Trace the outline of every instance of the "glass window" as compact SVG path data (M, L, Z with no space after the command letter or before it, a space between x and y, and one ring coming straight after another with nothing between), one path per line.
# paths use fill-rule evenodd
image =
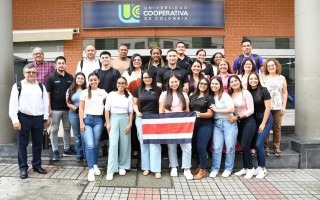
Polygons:
M243 37L251 40L254 48L257 49L294 49L295 42L294 38L288 38L280 37L282 38L270 37Z
M63 41L38 41L36 42L17 42L13 43L13 52L16 53L27 53L32 52L33 48L37 47L41 47L44 51L45 52L64 52L64 46Z

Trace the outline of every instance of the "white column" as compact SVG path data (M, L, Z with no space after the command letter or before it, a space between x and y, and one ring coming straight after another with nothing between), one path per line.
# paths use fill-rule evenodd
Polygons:
M295 48L296 52L295 69L295 89L296 93L295 110L295 134L301 138L309 140L310 139L315 140L320 139L320 59L320 0L295 0Z
M16 136L13 130L12 123L9 117L8 112L9 99L12 86L14 79L13 74L14 70L13 61L13 52L12 19L12 0L0 0L0 25L1 29L0 34L0 42L1 46L0 50L1 60L0 85L0 144L4 144L11 143L15 141Z

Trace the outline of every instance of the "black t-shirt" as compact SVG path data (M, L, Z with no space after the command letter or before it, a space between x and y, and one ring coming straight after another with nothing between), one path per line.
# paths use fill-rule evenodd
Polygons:
M99 83L98 87L102 89L106 89L104 90L109 93L115 89L116 87L116 83L117 79L121 77L121 75L119 71L111 67L111 68L107 70L97 69L96 72L97 72L100 79L100 83Z
M182 59L178 58L177 63L177 65L181 67L182 69L187 70L191 67L192 63L192 59L189 57L185 55L184 59Z
M267 100L271 99L271 97L269 92L266 87L261 87L260 90L260 92L258 92L258 89L253 89L255 90L250 91L252 95L254 103L254 109L255 113L264 113L265 109L265 106L264 101Z
M161 89L160 87L156 87L155 89L144 90L140 96L139 95L140 87L142 86L140 86L136 88L134 92L133 97L138 98L140 102L139 111L142 113L159 113L159 97L161 93ZM157 95L158 93L158 97Z
M150 70L151 70L155 79L156 79L158 70L161 68L161 64L156 65L158 66L154 66L154 65L150 67L149 71ZM144 67L143 70L147 70L148 68L148 64L149 66L148 62Z
M167 86L170 75L173 73L179 76L181 80L180 84L182 84L182 87L184 83L188 83L188 76L186 70L185 70L181 68L177 65L176 68L172 69L167 65L164 68L160 68L157 73L156 82L162 84L162 90L165 91L167 90Z
M212 96L206 97L208 98L202 97L199 98L194 95L193 94L190 98L190 111L198 111L201 113L205 113L210 107L210 105L214 103L214 99ZM205 124L213 123L213 118L196 118L196 123Z
M205 75L210 76L210 78L214 76L213 68L211 64L207 63L205 63L206 67L205 69L201 70L204 74L205 72Z
M66 72L64 76L60 75L57 71L55 71L48 76L45 82L45 85L47 92L50 92L50 101L51 109L54 110L68 110L69 108L67 107L66 100L66 92L69 88L72 83L73 79L72 75Z

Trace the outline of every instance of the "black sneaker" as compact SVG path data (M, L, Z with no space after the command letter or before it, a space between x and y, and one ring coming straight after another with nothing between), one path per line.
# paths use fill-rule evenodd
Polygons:
M75 155L75 152L71 149L64 149L63 156L70 156Z
M52 160L55 161L59 161L60 160L59 151L55 151L53 152L53 156Z

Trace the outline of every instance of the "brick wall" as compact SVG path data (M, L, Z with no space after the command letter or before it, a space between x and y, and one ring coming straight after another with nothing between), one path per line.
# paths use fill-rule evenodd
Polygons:
M179 36L224 36L224 46L227 59L232 60L241 52L241 48L240 43L243 36L261 36L266 37L270 36L285 37L294 37L294 0L271 0L267 1L253 0L225 0L226 26L224 29L210 28L182 28L165 28L120 29L82 30L80 30L80 35L75 35L73 40L64 42L65 55L68 61L68 66L70 66L70 72L74 72L77 62L81 58L82 52L82 38L96 38L119 37L139 37L143 36L148 37ZM81 27L81 0L47 0L43 1L35 0L13 0L13 30L43 29L74 28Z

